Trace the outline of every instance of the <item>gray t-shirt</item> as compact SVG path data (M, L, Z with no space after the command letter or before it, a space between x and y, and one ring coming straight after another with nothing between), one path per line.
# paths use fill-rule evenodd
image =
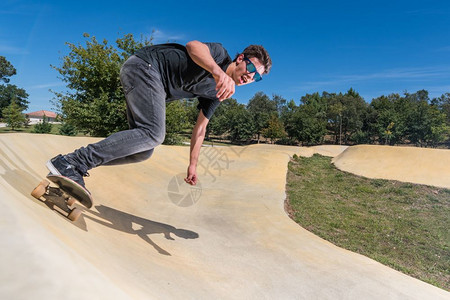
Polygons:
M215 90L216 84L212 75L193 61L187 52L185 46L173 43L143 47L135 53L136 56L151 64L159 69L167 97L167 101L177 100L184 98L192 98L197 97L199 101L198 109L201 109L205 116L210 119L220 102L216 95L217 91ZM205 43L208 47L215 62L225 71L232 61L226 49L220 43Z

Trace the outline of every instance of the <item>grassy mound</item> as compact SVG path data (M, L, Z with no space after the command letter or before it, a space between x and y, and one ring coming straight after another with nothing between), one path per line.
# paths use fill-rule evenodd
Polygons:
M450 290L450 190L393 181L368 179L340 171L331 164L331 159L317 154L310 158L295 157L289 164L287 179L287 208L291 217L304 228L340 247L359 253L411 276L448 290Z

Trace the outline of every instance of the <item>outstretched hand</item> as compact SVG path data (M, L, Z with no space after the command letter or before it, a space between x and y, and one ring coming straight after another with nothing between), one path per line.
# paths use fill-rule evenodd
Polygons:
M191 185L196 185L198 180L196 169L195 167L191 166L189 166L187 170L187 177L184 179L186 183L190 184Z

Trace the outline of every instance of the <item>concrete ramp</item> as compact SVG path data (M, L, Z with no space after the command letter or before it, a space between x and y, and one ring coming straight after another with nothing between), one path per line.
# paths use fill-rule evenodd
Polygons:
M374 178L394 180L441 187L450 188L450 150L426 148L363 145L359 145L348 148L339 155L333 158L333 163L340 169L355 174L370 178Z
M300 147L298 151L297 155L304 157L311 157L315 154L319 154L323 156L334 157L338 156L340 154L348 148L348 146L334 145L317 145L319 146L305 147Z
M201 185L195 188L185 185L182 180L188 164L189 148L159 146L150 160L140 164L95 168L86 182L96 201L91 210L83 209L83 216L74 224L29 195L31 191L47 173L45 161L58 153L66 153L97 139L25 134L0 134L0 299L304 299L449 299L450 293L393 270L365 257L339 248L313 235L290 220L284 211L285 187L287 164L291 156L300 152L299 148L264 145L245 147L203 147L198 169Z

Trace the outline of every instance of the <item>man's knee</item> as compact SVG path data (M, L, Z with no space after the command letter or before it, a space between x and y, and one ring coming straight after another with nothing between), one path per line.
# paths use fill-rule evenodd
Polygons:
M165 133L158 135L155 140L156 140L156 141L158 144L159 145L163 143L165 139Z
M155 130L145 128L143 129L146 135L149 139L149 143L150 143L152 148L153 148L163 143L165 139L165 128L163 128L160 130L155 131Z

